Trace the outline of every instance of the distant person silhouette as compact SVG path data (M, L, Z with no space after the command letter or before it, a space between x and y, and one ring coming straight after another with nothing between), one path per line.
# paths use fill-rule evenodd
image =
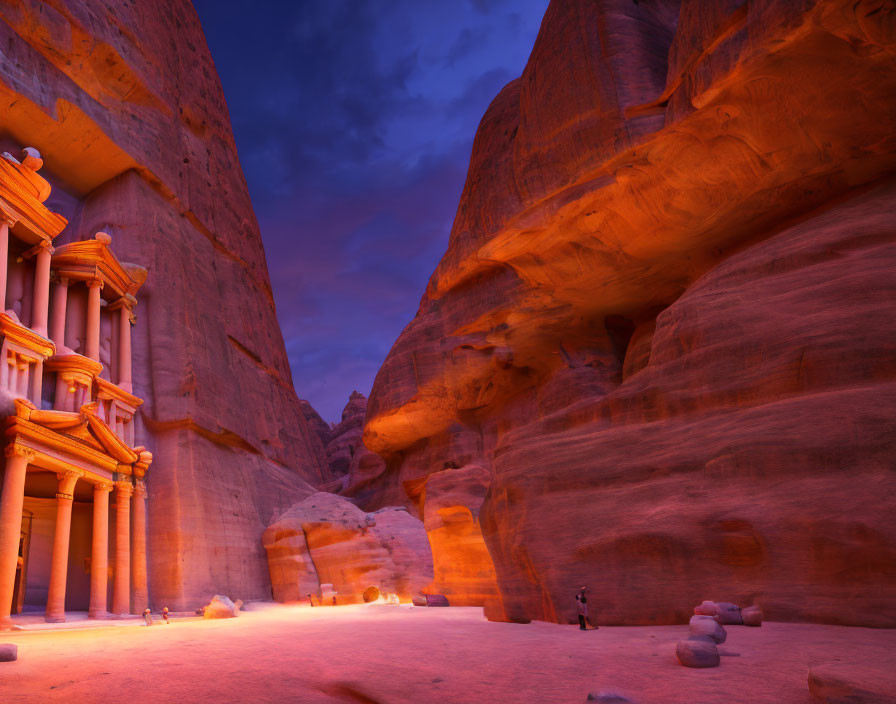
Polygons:
M575 598L577 602L578 610L578 618L581 631L582 630L587 630L586 624L591 624L594 629L599 628L591 622L589 618L586 593L588 587L582 587L579 593L577 593Z

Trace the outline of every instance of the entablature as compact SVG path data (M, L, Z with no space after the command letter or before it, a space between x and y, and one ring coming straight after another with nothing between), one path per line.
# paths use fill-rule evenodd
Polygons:
M37 151L30 148L23 151L23 162L19 161L7 153L0 154L0 210L4 219L11 224L11 228L14 234L26 242L33 243L52 240L66 227L67 221L64 217L49 210L43 203L49 195L51 190L50 184L36 173L43 163Z
M113 473L143 477L152 461L152 455L142 447L132 448L126 445L96 413L96 403L87 404L77 412L41 410L27 400L19 398L15 400L15 415L7 417L5 432L8 444L20 444L42 455L44 464L34 461L38 465L55 471L66 462L108 477Z
M52 266L58 277L74 281L94 282L99 281L112 295L107 294L108 299L124 298L130 295L132 302L137 303L133 297L146 278L146 272L141 266L121 264L110 247L112 239L107 233L97 232L93 240L85 240L62 245L56 249L52 259Z

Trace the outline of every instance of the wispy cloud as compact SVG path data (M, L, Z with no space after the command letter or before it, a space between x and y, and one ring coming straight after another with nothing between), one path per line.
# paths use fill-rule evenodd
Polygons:
M522 72L548 0L476 0L449 2L331 0L285 3L274 0L255 0L250 6L237 0L195 0L225 90L241 160L261 227L280 319L297 390L328 420L337 420L352 389L368 393L376 372L398 334L414 314L428 278L443 253L463 182L475 129L489 102L505 83Z

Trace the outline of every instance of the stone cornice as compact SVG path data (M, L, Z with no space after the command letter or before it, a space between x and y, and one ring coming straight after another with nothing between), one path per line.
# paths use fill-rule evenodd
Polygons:
M20 457L24 457L30 464L35 458L35 452L30 448L14 443L8 444L5 449L5 455L7 458Z
M96 377L97 389L97 399L109 398L116 400L134 409L143 404L144 400L126 391L119 386L107 380L100 377Z
M50 185L34 171L5 157L0 157L0 200L6 205L1 208L6 214L14 214L16 219L15 232L26 241L52 240L65 228L68 220L50 210L42 203L50 194Z
M0 313L0 335L21 347L34 352L36 356L45 359L55 354L56 348L53 342L21 324L5 313Z
M91 285L95 281L100 281L119 298L135 294L144 281L134 279L128 270L119 261L111 249L111 237L104 233L97 233L95 239L69 243L58 247L53 257L52 266L58 276L67 278L71 281L83 281Z

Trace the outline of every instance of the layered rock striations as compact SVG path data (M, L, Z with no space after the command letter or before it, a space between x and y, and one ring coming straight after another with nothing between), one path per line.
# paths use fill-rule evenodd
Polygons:
M274 597L282 602L324 599L325 605L359 603L375 599L381 594L396 594L407 602L428 587L433 579L432 559L426 534L420 520L411 516L404 507L388 507L366 514L345 498L319 491L289 508L264 532L263 543L268 555ZM324 589L332 594L330 604L324 597Z
M120 257L143 265L150 271L139 304L133 345L135 392L145 400L138 417L137 442L153 448L155 459L149 481L149 565L152 606L193 610L217 592L244 599L270 598L271 590L261 536L265 527L285 509L331 479L319 438L306 421L295 394L274 306L259 232L237 157L223 94L194 9L187 0L132 4L102 0L3 3L0 11L0 140L39 148L54 186L53 207L71 222L59 241L88 238L100 230L110 233Z
M477 551L491 560L503 618L573 621L577 587L590 584L599 622L682 623L706 595L738 603L758 603L768 619L894 626L896 529L889 517L896 438L891 420L896 410L896 294L892 274L896 258L896 10L883 1L661 2L551 2L525 72L497 95L480 125L448 249L430 281L416 316L397 340L373 384L364 436L364 444L387 462L362 506L399 494L430 532L437 578L476 600L488 598L451 556L471 539L439 533L464 506L482 539Z

